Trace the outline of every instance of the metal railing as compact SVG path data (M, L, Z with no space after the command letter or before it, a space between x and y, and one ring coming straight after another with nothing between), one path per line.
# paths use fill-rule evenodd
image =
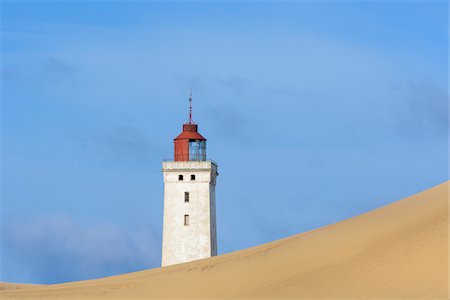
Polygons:
M217 165L217 162L212 159L207 157L207 158L204 159L206 160L188 160L191 161L199 161L197 162L206 161L210 161ZM164 157L163 162L174 162L175 160L174 158L170 158L170 159L165 158ZM182 162L184 161L179 161Z

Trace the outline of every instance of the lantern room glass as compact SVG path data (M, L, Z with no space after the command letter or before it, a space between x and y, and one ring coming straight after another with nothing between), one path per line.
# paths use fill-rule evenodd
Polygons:
M206 161L206 141L202 140L189 140L189 161Z

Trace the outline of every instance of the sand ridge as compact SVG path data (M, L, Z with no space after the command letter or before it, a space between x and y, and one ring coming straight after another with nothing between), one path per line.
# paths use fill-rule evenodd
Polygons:
M156 299L164 298L177 299L319 299L448 299L448 195L449 183L447 182L430 189L386 206L352 218L308 232L259 246L211 258L183 264L92 280L53 285L32 286L0 284L0 295L2 299Z

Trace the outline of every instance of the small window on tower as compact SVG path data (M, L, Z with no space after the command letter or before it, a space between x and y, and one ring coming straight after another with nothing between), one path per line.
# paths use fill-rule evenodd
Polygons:
M189 192L185 192L185 202L189 202Z
M189 215L184 215L184 224L185 226L189 226Z
M191 180L194 181L195 181L195 175L193 174L191 174Z
M179 181L183 181L183 175L179 175L178 178Z

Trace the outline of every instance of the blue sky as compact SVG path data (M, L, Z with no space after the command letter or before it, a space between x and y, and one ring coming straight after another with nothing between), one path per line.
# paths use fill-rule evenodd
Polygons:
M448 180L448 5L446 1L324 2L289 1L285 2L231 1L127 2L89 1L48 2L2 1L2 250L1 281L51 283L94 278L160 266L163 195L161 160L172 157L173 140L187 119L189 88L193 89L194 115L200 131L208 140L208 156L220 164L217 191L218 240L219 254L257 245L339 221L400 199Z

